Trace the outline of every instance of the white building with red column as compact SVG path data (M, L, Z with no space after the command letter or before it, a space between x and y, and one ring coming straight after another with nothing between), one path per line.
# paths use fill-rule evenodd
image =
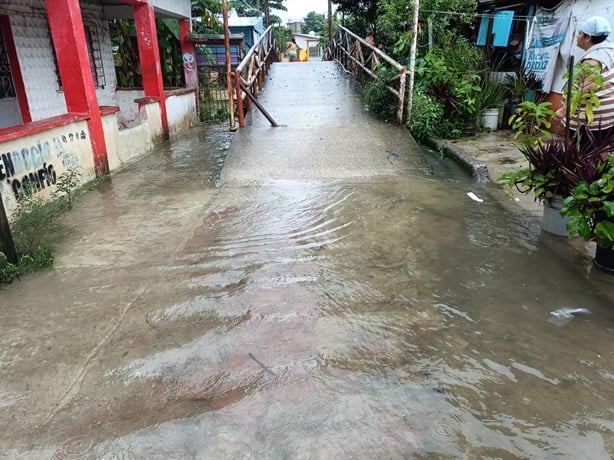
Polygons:
M1 0L0 5L0 194L8 215L14 211L19 196L28 189L48 197L54 190L57 177L70 168L78 168L83 183L117 168L147 152L154 146L193 124L197 119L197 72L193 46L185 39L190 31L190 0ZM143 89L120 90L117 84L108 21L115 18L134 19ZM158 46L156 19L173 18L179 21L186 88L170 91L164 89Z

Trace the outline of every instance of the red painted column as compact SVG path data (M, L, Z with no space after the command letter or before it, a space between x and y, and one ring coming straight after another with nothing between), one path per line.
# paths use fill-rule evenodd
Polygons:
M138 3L133 6L136 31L141 67L145 97L155 98L159 100L162 118L162 123L163 135L166 140L169 136L168 121L166 106L166 102L160 60L155 17L155 13L152 6L147 3Z
M182 51L184 75L187 88L198 88L198 73L194 45L188 40L187 36L190 31L190 20L186 19L179 19L181 47Z
M32 121L24 83L20 67L10 23L8 15L0 15L0 22L1 28L5 33L4 39L6 47L10 67L13 78L13 82L18 100L23 124Z
M89 60L83 23L79 0L46 0L47 12L51 33L55 50L67 108L69 113L85 113L89 115L88 126L93 151L95 171L99 174L108 172L108 164L107 151L100 109L97 98Z

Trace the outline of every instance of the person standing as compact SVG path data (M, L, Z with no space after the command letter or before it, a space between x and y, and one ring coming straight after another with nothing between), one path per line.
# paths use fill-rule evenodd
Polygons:
M591 123L585 125L596 135L600 137L609 134L608 131L614 130L614 44L606 39L611 33L611 25L606 18L599 16L593 16L581 24L576 39L576 45L584 51L579 59L580 63L598 66L605 83L605 88L596 92L600 102L599 107L594 109L594 118ZM559 119L564 119L566 112L566 107L560 107L556 113ZM570 127L575 130L581 128L573 117L570 121Z
M296 62L298 57L298 46L294 38L291 39L291 40L286 43L286 51L288 58L290 62Z

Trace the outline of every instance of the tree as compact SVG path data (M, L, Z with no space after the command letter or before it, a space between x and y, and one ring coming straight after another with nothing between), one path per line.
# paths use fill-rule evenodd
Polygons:
M334 0L338 10L345 17L344 25L359 35L365 37L370 33L374 35L377 42L383 44L389 53L403 61L402 57L408 53L412 30L413 0ZM475 12L477 4L474 0L421 0L420 21L424 26L422 30L426 30L426 24L430 21L432 29L435 46L451 46L460 35L471 39L475 32ZM422 50L427 43L427 34L423 33L419 38Z
M222 33L222 23L216 19L216 15L221 15L222 11L221 0L192 0L191 6L192 22L192 26L193 32L202 34L209 33Z
M312 32L312 31L319 35L322 33L327 26L326 18L324 14L319 14L313 11L307 14L307 16L303 18L303 23L301 27L301 32L306 34Z
M341 14L344 19L343 21L344 25L356 33L362 36L366 36L370 33L376 34L377 30L378 0L334 0L333 3L337 5L337 9Z
M229 0L229 6L237 11L240 16L255 16L261 13L265 6L265 0ZM283 0L268 0L268 4L269 10L278 10L287 11L287 8L283 4Z

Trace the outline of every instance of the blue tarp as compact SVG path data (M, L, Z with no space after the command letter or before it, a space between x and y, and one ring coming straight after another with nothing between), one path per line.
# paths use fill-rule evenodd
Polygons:
M492 18L492 32L494 36L492 45L498 47L506 47L508 44L513 19L514 15L514 11L511 10L497 11ZM477 45L483 46L486 45L487 39L488 27L491 20L491 16L484 16L481 20L477 41Z

